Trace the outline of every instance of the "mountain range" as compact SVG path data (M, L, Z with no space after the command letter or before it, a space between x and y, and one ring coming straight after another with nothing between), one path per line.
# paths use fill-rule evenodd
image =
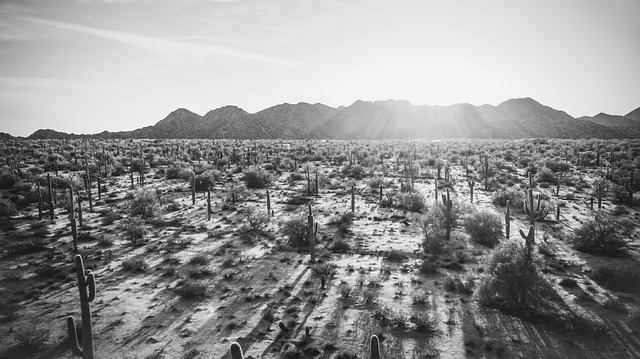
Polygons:
M89 135L74 135L47 129L34 132L28 139L98 138L150 138L157 139L174 138L195 139L399 139L488 138L505 139L528 138L640 138L640 107L624 116L600 113L592 117L575 118L562 111L544 105L530 98L509 99L497 106L487 105L456 104L449 106L416 106L404 100L358 101L349 106L335 108L318 103L280 104L252 114L236 106L225 106L208 112L203 116L182 108L175 110L154 125L130 131L112 132L107 131ZM10 138L3 134L2 138Z

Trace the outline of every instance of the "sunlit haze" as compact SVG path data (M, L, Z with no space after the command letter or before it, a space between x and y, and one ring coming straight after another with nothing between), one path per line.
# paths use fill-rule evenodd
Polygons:
M603 112L624 115L640 105L640 0L447 1L239 0L208 1L98 0L19 0L0 3L0 131L25 137L41 127L76 133L129 130L156 123L178 107L201 114L224 105L236 105L251 113L280 103L319 102L331 106L349 105L358 100L405 99L416 105L497 104L511 98L528 97L577 117Z

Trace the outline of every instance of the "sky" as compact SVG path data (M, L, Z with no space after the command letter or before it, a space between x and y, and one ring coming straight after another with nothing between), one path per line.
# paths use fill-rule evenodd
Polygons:
M77 133L130 130L156 123L180 107L201 114L226 105L235 105L251 113L282 103L321 103L335 107L363 100L405 99L416 105L487 104L496 105L511 98L529 97L576 117L606 113L624 115L640 105L640 0L629 0L313 0L0 0L0 131L24 137L41 128Z

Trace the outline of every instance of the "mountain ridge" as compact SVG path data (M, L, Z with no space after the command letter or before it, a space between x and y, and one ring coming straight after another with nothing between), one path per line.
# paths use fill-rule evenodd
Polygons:
M66 138L127 138L242 139L405 139L440 138L488 138L505 139L530 138L640 138L640 107L624 116L600 113L594 116L575 118L563 111L544 105L529 97L506 100L497 105L476 105L461 103L445 106L414 105L404 99L393 99L373 101L356 100L349 106L332 107L319 103L278 104L252 114L235 105L228 105L209 111L203 116L184 108L178 108L153 125L147 126L130 131L108 132L79 135L43 129L34 132L27 139Z

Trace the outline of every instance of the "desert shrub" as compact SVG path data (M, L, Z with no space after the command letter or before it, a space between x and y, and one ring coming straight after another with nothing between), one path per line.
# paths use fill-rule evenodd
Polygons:
M348 166L344 166L341 170L341 173L345 175L346 176L356 179L361 179L365 177L367 173L365 168L360 165L346 165Z
M585 252L610 256L623 255L627 253L629 242L627 238L632 232L632 224L627 220L615 218L599 210L596 214L594 219L585 223L579 228L574 231L574 235L572 239L572 243L575 249Z
M539 183L547 182L545 183L555 184L557 183L557 179L553 172L549 169L547 168L543 168L537 173L536 180Z
M504 190L499 190L494 193L492 197L492 203L499 206L506 207L506 201L509 200L510 202L510 206L512 209L517 208L522 208L524 201L524 191L519 191L513 188L508 188Z
M346 239L339 238L335 240L334 241L330 249L334 252L344 252L348 251L352 248L351 247L350 243L345 240Z
M144 221L139 217L132 217L127 220L125 224L125 232L128 238L132 244L136 245L144 243L147 232Z
M544 304L546 299L552 297L553 291L546 279L541 275L541 258L534 253L530 260L526 260L524 247L519 243L510 241L501 243L491 254L484 276L481 280L476 292L477 298L482 305L508 310L514 310L536 308Z
M208 296L208 289L206 285L202 282L187 279L179 282L176 287L176 291L180 296L181 298L186 300L204 298Z
M290 218L283 222L280 230L283 235L288 238L289 244L298 247L303 245L305 241L305 237L307 224L307 216L305 212L299 210L290 217Z
M379 187L384 185L384 179L381 177L374 177L370 179L367 182L368 187L375 190L379 189Z
M245 185L233 185L227 189L226 200L229 202L233 201L232 200L232 196L235 195L236 201L237 202L244 200L245 198L249 196L249 192L246 187Z
M131 207L130 211L132 216L139 217L144 220L155 217L159 209L159 204L155 190L141 189L134 193L133 199L131 203Z
M242 219L247 229L254 232L261 231L268 222L269 219L267 214L263 211L260 210L255 207L246 207L242 212Z
M566 172L570 169L570 165L566 162L562 161L551 160L547 160L545 163L545 167L555 173L561 170L565 172Z
M392 249L385 252L384 256L387 261L396 262L401 262L407 259L408 259L408 257L406 253L402 251L394 249Z
M415 326L415 330L419 332L426 333L432 333L436 332L438 327L436 319L431 318L428 312L414 312L409 319Z
M10 201L6 199L0 198L0 217L7 217L15 215L17 213L15 205Z
M267 171L263 169L257 169L255 170L245 171L242 177L242 180L245 181L247 188L264 188L271 184L272 180L271 174Z
M424 258L418 269L420 273L427 275L432 275L440 273L438 272L439 264L432 258Z
M405 209L409 211L416 212L420 212L426 209L426 205L425 200L422 194L418 192L401 192L397 193L394 199L394 207Z
M624 203L628 202L629 198L629 193L625 187L626 186L614 185L616 184L612 185L612 191L613 199L618 203Z
M444 280L443 285L444 289L448 291L470 295L473 293L473 289L474 285L473 279L469 278L464 279L459 276L449 276Z
M146 262L144 257L142 256L136 256L131 258L127 259L122 262L123 269L127 270L128 271L139 272L143 272L148 268L148 264Z
M180 175L182 170L181 168L176 166L173 166L166 169L166 178L169 179L177 179L181 178Z
M332 225L337 225L338 229L338 232L343 234L348 233L350 229L353 224L354 216L352 212L345 212L340 215L336 215L330 219L329 224Z
M211 259L209 256L203 254L199 254L191 258L188 263L195 266L201 266L206 265L210 263Z
M35 222L30 224L29 227L32 236L40 238L44 238L47 237L50 232L49 227L49 222L40 221L39 222Z
M417 218L417 221L422 231L423 237L422 247L425 254L436 255L445 252L446 248L445 241L445 229L440 222L434 220L430 217L428 211L427 215L423 215Z
M119 215L115 213L112 209L108 209L103 212L102 213L102 224L105 225L109 225L114 224L115 220L119 219Z
M203 192L210 188L214 188L216 181L220 181L222 175L220 171L208 171L195 177L195 190L199 192Z
M497 246L499 244L503 234L503 228L502 217L494 212L485 210L477 211L477 210L464 218L464 226L471 239L477 243L482 244L490 248Z
M608 265L604 266L599 266L594 269L591 275L592 279L601 285L611 290L630 293L636 293L640 292L640 271L634 270L628 266L619 266Z
M10 189L17 183L17 179L15 175L9 171L3 170L0 174L0 189Z

